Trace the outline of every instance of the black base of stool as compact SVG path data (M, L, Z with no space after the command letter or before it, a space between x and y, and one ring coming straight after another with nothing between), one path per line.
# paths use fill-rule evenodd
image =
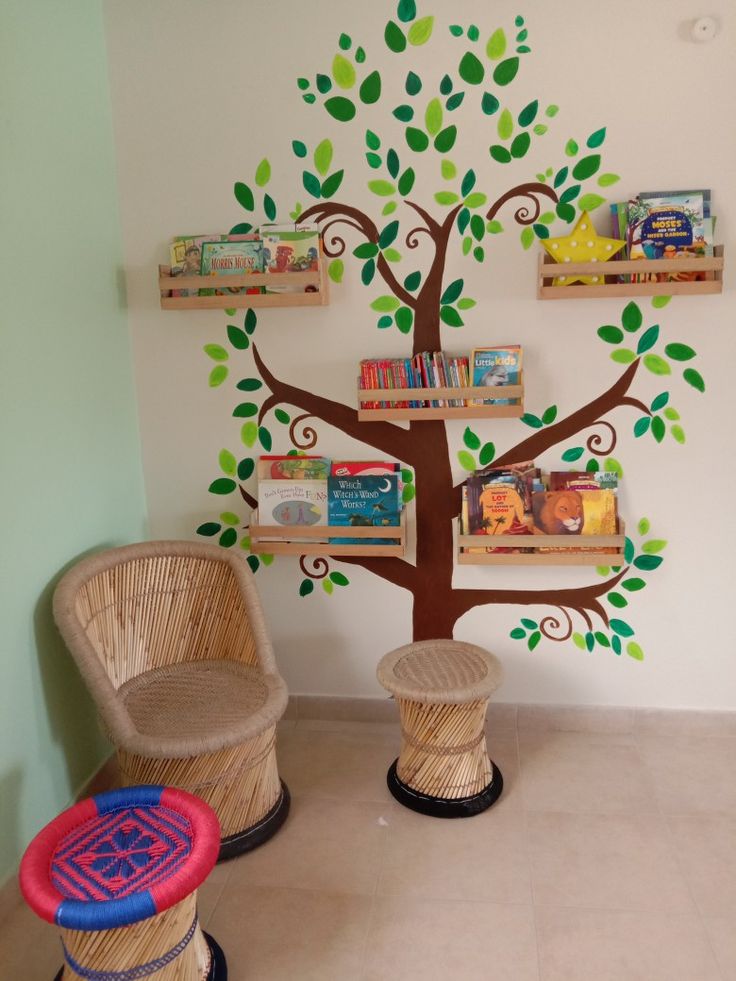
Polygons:
M218 859L218 863L227 860L249 851L263 844L277 832L286 820L290 807L290 793L285 783L281 781L282 793L273 808L256 824L251 827L222 839Z
M443 798L424 794L413 789L398 778L397 773L398 758L390 768L387 774L387 782L390 792L398 802L410 809L429 816L444 818L454 818L471 817L484 811L497 801L503 789L503 779L500 771L491 760L491 782L480 792L471 796L460 798Z
M204 981L227 981L228 976L226 959L224 953L213 937L205 932L203 932L204 937L208 945L211 956L210 968ZM61 981L63 973L63 967L55 977L54 981Z
M205 981L227 981L227 965L224 953L212 936L204 932L204 936L210 949L211 957L211 962L210 969L206 977Z

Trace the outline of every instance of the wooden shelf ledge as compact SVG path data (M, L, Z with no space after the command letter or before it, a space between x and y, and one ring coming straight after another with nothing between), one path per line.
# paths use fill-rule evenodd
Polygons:
M524 388L523 383L493 388L486 386L422 388L392 388L364 389L358 384L358 421L401 420L419 420L492 417L499 418L517 418L524 414L523 403ZM493 396L515 400L510 404L502 405L496 404L480 405L401 408L372 408L365 406L365 402L434 400L443 399L487 399Z
M253 511L249 528L252 553L259 554L388 556L403 557L406 549L406 512L402 509L400 526L362 526L350 527L323 525L303 526L261 525L257 511ZM294 538L334 538L399 539L399 544L372 544L360 545L353 543L340 544L325 542L293 541Z
M610 535L536 535L532 536L506 535L483 536L459 534L457 540L459 565L568 565L617 566L625 564L623 553L625 542L625 523L620 519L618 533ZM560 548L566 550L561 552L501 553L469 553L464 549L489 547L510 548ZM616 548L616 553L601 551L606 548ZM586 552L576 552L577 548L585 548Z
M226 276L171 276L169 266L160 265L158 282L161 308L166 310L209 309L322 306L329 303L329 281L323 259L318 271L280 273L260 273ZM229 288L266 286L271 288L312 286L316 291L261 294L233 294L209 296L171 296L171 290L197 290L223 286Z

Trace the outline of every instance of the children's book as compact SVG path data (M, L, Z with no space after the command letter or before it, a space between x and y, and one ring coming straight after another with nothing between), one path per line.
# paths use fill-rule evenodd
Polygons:
M601 471L550 471L549 476L549 490L554 491L569 490L594 490L609 489L615 492L618 487L618 476L615 472Z
M522 349L518 344L489 348L476 348L471 352L470 369L472 373L471 387L501 388L508 385L520 385L522 360ZM518 403L519 399L499 398L474 399L474 404L507 404Z
M710 214L710 192L706 190L672 192L644 192L629 202L627 240L629 244L629 258L634 259L680 259L713 254L713 219ZM679 272L674 268L672 273L666 272L651 275L657 281L706 279L706 271Z
M227 241L204 241L201 247L201 275L216 278L237 275L260 273L264 271L263 258L263 244L257 236L232 236ZM240 287L230 288L220 284L212 287L204 287L199 294L208 296L253 293L262 293L262 287Z
M317 479L326 480L330 470L330 460L326 457L307 455L264 455L259 458L257 469L257 475L259 479L286 480L312 480Z
M527 514L527 502L531 496L526 476L512 469L488 469L482 473L476 473L467 479L464 489L464 508L461 516L463 533L471 535L531 535ZM524 548L492 547L470 547L468 552L515 552L528 550Z
M170 276L181 276L200 275L202 243L212 241L222 237L215 233L207 235L177 236L170 242ZM172 289L171 293L172 297L183 296L194 296L199 295L200 290Z
M363 476L378 476L398 472L401 466L396 462L390 461L350 461L333 461L330 470L330 475L338 477Z
M537 535L566 535L575 536L608 535L617 533L616 493L611 489L585 490L567 490L545 491L532 494L533 531ZM613 546L594 550L615 554ZM571 549L543 548L539 551L570 551ZM586 551L586 549L575 547L572 551Z
M393 472L379 475L356 474L348 476L329 476L327 484L329 524L338 527L391 527L400 525L399 473ZM344 538L331 537L330 544L398 544L400 539Z
M263 541L284 540L299 542L325 542L327 538L317 538L289 537L288 532L289 527L327 524L327 480L269 479L260 479L258 483L258 502L259 522L263 525L279 525L284 527L283 534L276 536L263 536Z
M315 226L306 226L298 229L293 225L288 228L281 228L277 226L262 226L260 230L262 236L264 253L264 268L267 273L277 273L319 271L319 229ZM316 291L315 286L292 286L286 285L272 286L268 285L265 291L270 293Z

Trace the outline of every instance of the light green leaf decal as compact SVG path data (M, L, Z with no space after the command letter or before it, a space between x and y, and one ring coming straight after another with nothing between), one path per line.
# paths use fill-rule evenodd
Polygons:
M344 262L340 259L332 259L328 266L328 275L331 280L336 283L341 283L344 275Z
M647 534L651 526L650 521L646 518L642 518L639 522L637 528L639 534L643 536L643 535Z
M233 526L240 524L240 519L238 515L232 512L226 512L221 513L220 517L221 521L225 524Z
M371 309L377 312L394 312L400 306L400 302L394 295L381 295L370 304Z
M602 187L606 187L611 186L616 183L620 180L620 176L616 174L610 173L606 173L599 176L597 180L598 185Z
M486 46L486 55L491 61L496 61L503 57L506 50L507 44L505 33L502 28L498 28L490 37Z
M268 160L265 157L259 164L256 170L255 177L255 182L257 186L262 187L268 183L271 175L271 166Z
M578 152L579 148L577 143L572 139L571 139L566 143L564 151L566 155L571 157L575 156Z
M545 111L545 115L550 118L554 118L559 111L559 106L552 104L547 107Z
M234 455L226 449L220 451L218 459L221 470L228 476L233 477L237 471L237 461Z
M215 361L228 361L229 355L226 349L220 345L214 344L206 344L203 349L210 358Z
M656 554L662 551L667 546L667 541L659 539L650 539L642 544L642 552L649 554Z
M522 245L525 250L528 250L533 243L535 239L534 231L531 228L527 227L522 230L520 238Z
M501 223L494 219L487 223L487 231L491 234L498 234L503 232L503 227Z
M642 661L644 658L644 653L641 647L635 641L630 641L626 647L627 654L636 660Z
M508 109L504 109L499 117L497 128L499 138L503 140L508 140L513 132L513 127L514 127L512 114Z
M463 469L468 472L473 472L476 468L476 462L472 454L464 450L458 452L457 457L460 464Z
M432 136L436 135L440 130L442 126L443 112L439 98L433 98L428 104L425 114L425 126L428 133Z
M611 353L611 358L615 363L628 364L634 361L636 357L635 353L629 349L621 348Z
M583 635L578 632L574 632L572 636L573 643L581 650L586 650L586 644Z
M676 442L680 444L684 444L686 440L685 434L683 428L678 424L673 424L671 427L671 431L672 435Z
M447 191L441 191L435 193L434 197L438 204L445 206L451 205L455 203L459 200L459 196L456 193Z
M346 58L342 54L336 54L332 64L332 75L337 85L344 90L348 90L354 86L356 79L356 73L353 64Z
M257 423L251 421L244 424L241 429L241 440L247 447L252 448L257 440L258 434L258 428Z
M457 168L455 164L448 159L443 159L441 162L441 174L444 179L449 180L454 179L457 174Z
M381 196L388 196L396 193L396 188L394 184L385 180L368 181L368 188L375 194Z
M578 204L580 210L591 212L605 203L605 199L600 195L593 193L588 193L580 197Z
M477 301L469 297L464 297L458 301L457 306L459 310L465 310L473 308L477 303Z
M604 471L608 473L614 473L621 479L623 476L623 468L620 462L616 459L612 457L608 457L604 462Z
M662 376L671 374L671 368L668 362L660 356L656 354L646 354L643 358L643 363L646 368L655 375Z
M227 366L220 364L214 367L210 373L208 380L209 387L217 387L223 383L228 376L229 370Z
M487 195L481 192L473 192L466 197L463 204L468 208L473 209L481 207L487 202Z
M314 163L317 170L323 177L327 174L333 157L333 145L329 139L325 139L318 144L314 154Z
M414 46L420 46L426 43L431 36L433 28L434 20L434 16L426 16L415 21L409 29L407 36L408 42Z

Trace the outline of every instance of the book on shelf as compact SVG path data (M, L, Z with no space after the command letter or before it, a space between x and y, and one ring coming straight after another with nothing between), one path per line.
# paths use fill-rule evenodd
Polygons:
M262 455L259 459L257 466L257 478L262 479L299 480L327 479L329 474L331 461L327 458L314 455L291 454L287 455Z
M613 535L617 533L618 525L615 489L553 490L537 492L532 495L532 505L533 527L535 535L568 535L583 539L587 536ZM584 547L560 548L549 548L542 546L539 551L568 551L582 552L589 551ZM593 550L607 553L617 553L616 547L602 547Z
M359 473L346 476L331 475L327 482L328 513L329 525L337 527L399 527L401 518L401 506L399 488L400 474L396 471L377 475ZM357 538L331 537L328 541L332 544L384 545L399 544L400 539L378 538Z
M534 481L540 473L531 460L501 468L489 467L476 472L467 479L463 487L461 518L461 530L463 534L478 536L513 535L532 536L529 517ZM507 547L482 546L465 548L469 553L494 552L510 553L531 551L531 547L525 547L520 543L519 547Z
M254 235L230 236L225 240L204 241L201 246L201 275L223 280L228 276L262 273L264 270L262 241L255 234ZM199 292L200 296L243 294L259 294L263 292L263 287L228 287L221 282L216 285L203 287Z
M329 459L314 456L310 457L272 455L259 457L256 471L258 479L257 492L260 525L277 525L283 527L283 534L262 536L263 541L326 542L326 538L293 537L289 535L289 527L327 524L327 476L329 469Z
M380 476L385 474L396 473L400 471L400 464L393 461L337 460L331 462L329 473L331 477L372 476Z
M206 235L177 236L171 240L169 249L170 255L170 273L171 277L200 275L201 267L201 251L203 242L216 240L219 236L215 233ZM171 297L182 297L199 295L200 290L176 289L171 289Z
M505 386L520 384L522 361L522 348L517 344L487 348L476 348L471 352L472 387L501 388ZM480 405L489 404L506 405L518 402L518 398L486 398L475 399L473 404Z
M295 225L285 226L274 224L261 226L260 231L263 243L264 267L266 273L278 273L319 271L320 234L317 226L296 227ZM265 286L266 293L305 292L316 292L318 288L312 285L304 286L292 286L288 285Z
M434 399L426 397L411 398L411 389L456 388L467 388L469 384L469 362L467 357L450 356L441 351L418 353L412 358L376 359L365 359L360 362L360 388L374 395L379 394L381 389L407 390L407 399L360 399L362 407L368 409L391 408L425 408L450 406L459 407L473 404L463 397L439 398Z

